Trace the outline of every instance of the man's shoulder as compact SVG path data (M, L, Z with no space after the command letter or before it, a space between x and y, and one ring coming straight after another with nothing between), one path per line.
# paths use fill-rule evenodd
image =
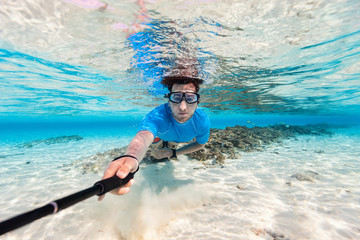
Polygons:
M162 118L166 119L168 114L168 110L166 104L161 104L163 105L158 106L148 113L147 116L157 117L158 118Z
M194 115L195 117L195 119L193 119L197 122L195 123L201 123L200 126L209 127L210 127L210 120L208 114L203 110L199 108L197 108Z
M195 114L199 117L204 119L208 119L209 118L207 113L202 109L201 108L197 108L195 112Z
M164 104L155 108L151 111L146 114L142 120L140 126L140 130L147 130L151 131L155 136L159 130L163 127L167 125L168 119L166 111L166 105L165 107Z

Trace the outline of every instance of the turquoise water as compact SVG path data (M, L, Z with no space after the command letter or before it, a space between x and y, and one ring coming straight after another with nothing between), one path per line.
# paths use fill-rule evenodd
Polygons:
M297 125L324 123L336 125L333 136L307 136L287 140L281 144L270 146L265 152L241 153L240 159L227 159L225 168L202 168L199 162L183 157L178 162L147 166L137 174L137 183L130 195L122 197L108 196L102 204L90 199L55 216L51 216L6 235L5 239L269 239L274 232L283 234L285 239L359 239L360 191L358 186L360 163L359 139L360 107L360 23L360 2L355 0L333 1L215 1L106 1L107 5L99 1L62 0L40 1L21 0L14 2L4 1L0 7L0 188L0 220L42 205L50 201L89 186L101 177L101 173L82 174L80 169L68 167L73 161L86 159L97 153L127 145L136 131L139 122L148 111L165 102L163 95L167 91L158 84L161 78L175 63L177 58L189 54L198 59L201 77L206 81L201 90L201 102L199 106L208 113L214 128L241 125L250 127L281 123ZM296 182L290 177L298 172L314 171L320 175L312 182ZM47 144L46 139L78 135L82 140L69 139ZM18 147L31 142L33 147ZM245 190L239 192L236 185ZM289 188L289 178L293 185Z

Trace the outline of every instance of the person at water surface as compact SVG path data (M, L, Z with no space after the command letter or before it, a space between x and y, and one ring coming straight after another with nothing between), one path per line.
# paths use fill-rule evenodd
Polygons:
M164 159L175 158L180 155L191 153L202 149L205 145L209 138L210 130L210 121L206 113L202 110L198 108L200 97L198 93L203 80L197 77L198 73L194 64L186 65L178 65L172 69L171 73L163 78L161 83L168 88L169 93L164 96L168 98L169 102L155 108L144 117L140 125L138 132L128 146L125 155L118 157L110 163L103 176L103 179L116 175L123 180L130 172L134 173L138 170L139 164L146 154L148 149L152 144L151 151L152 157L156 159ZM124 186L111 192L120 195L130 192L130 187L134 182L134 178ZM190 142L190 143L176 150L176 144ZM104 196L100 196L99 200L102 200Z

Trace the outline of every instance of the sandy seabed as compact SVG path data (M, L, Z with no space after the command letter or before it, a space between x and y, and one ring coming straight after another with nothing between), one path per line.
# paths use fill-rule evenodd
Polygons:
M347 129L330 136L300 136L269 145L261 152L237 153L238 159L226 159L223 165L209 165L181 155L178 161L172 161L142 165L135 177L136 182L130 193L124 196L107 195L103 202L98 202L94 197L51 216L46 217L26 226L2 236L2 239L204 239L325 239L360 239L360 173L360 137L358 129ZM64 162L64 157L72 155L79 149L84 156L90 151L104 151L110 144L99 147L94 143L100 140L95 138L76 143L55 144L50 147L40 145L30 150L21 158L16 156L17 161L8 161L4 158L0 166L1 175L0 186L3 193L0 197L1 219L41 206L51 201L90 186L101 177L101 173L83 173L78 169L68 167ZM44 156L44 150L53 161L48 161L37 159L39 155ZM74 148L68 151L69 144ZM59 157L59 152L66 152Z

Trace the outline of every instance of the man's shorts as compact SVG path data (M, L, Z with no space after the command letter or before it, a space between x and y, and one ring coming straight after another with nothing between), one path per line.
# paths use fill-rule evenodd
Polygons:
M167 148L172 149L176 149L179 144L179 143L168 141L164 141L162 140L158 137L156 137L150 147L154 148L152 149Z
M150 150L156 150L162 148L176 149L179 144L179 143L174 142L166 141L161 140L159 137L156 137L153 142L150 146ZM154 159L158 161L160 160L161 161L169 160L168 158L160 159L156 159L151 156L151 159L154 160Z

